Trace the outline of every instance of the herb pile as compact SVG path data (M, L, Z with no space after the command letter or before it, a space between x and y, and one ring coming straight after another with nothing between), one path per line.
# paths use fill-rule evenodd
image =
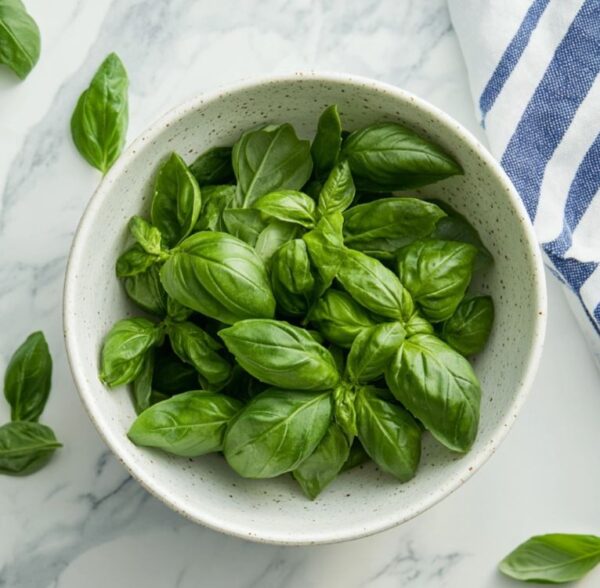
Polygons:
M462 173L461 166L440 148L399 124L384 122L349 133L343 131L336 106L331 106L321 115L313 143L298 138L291 124L271 125L245 132L233 147L217 147L202 154L189 166L174 152L161 165L156 176L149 218L133 217L128 225L134 242L117 260L116 271L128 296L148 316L117 321L106 337L102 348L100 377L109 388L130 384L137 417L128 434L132 442L189 458L220 451L236 473L248 478L269 478L291 472L307 496L314 499L340 472L370 459L402 483L414 477L419 463L423 428L451 451L467 452L477 437L481 387L467 357L480 351L487 341L494 315L491 297L466 294L474 271L491 264L491 256L468 221L445 204L391 193L421 186Z

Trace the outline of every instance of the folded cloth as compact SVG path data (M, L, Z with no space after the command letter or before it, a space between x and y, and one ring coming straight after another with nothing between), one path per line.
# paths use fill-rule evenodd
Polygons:
M451 16L466 62L478 117L486 131L491 151L499 160L518 191L532 221L550 270L565 285L572 308L589 341L594 358L600 368L600 76L600 0L448 0Z

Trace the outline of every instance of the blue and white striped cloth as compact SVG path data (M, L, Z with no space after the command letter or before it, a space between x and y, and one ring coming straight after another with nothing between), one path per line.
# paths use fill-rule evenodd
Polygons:
M465 57L478 116L486 131L492 153L499 159L523 200L545 254L548 267L567 287L569 301L589 341L594 357L600 367L600 0L448 0L452 19Z

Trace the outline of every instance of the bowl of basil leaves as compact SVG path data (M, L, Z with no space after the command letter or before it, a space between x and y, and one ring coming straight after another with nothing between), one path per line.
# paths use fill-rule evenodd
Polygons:
M84 213L70 255L65 287L64 316L67 350L76 384L91 418L108 445L140 483L162 501L191 520L242 538L281 544L314 544L355 539L407 521L454 491L490 457L515 420L533 378L543 344L546 296L541 258L527 215L509 180L484 147L452 118L415 96L386 84L344 75L301 74L249 82L184 103L149 128L109 170Z

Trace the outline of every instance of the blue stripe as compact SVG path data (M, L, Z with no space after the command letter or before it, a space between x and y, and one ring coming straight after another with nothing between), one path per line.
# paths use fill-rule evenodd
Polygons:
M483 120L493 105L528 44L530 38L550 0L534 0L527 12L518 30L506 49L496 68L481 95L479 103Z
M597 323L600 324L600 303L599 303L594 310L594 317Z
M546 165L563 137L573 118L574 114L588 92L600 69L600 0L586 0L557 49L549 66L528 105L508 145L501 162L522 198L530 218L535 219L541 183Z
M552 252L547 250L544 245L544 249L557 270L568 284L574 292L578 294L581 287L589 278L596 269L599 264L595 262L582 262L573 258L565 258Z

